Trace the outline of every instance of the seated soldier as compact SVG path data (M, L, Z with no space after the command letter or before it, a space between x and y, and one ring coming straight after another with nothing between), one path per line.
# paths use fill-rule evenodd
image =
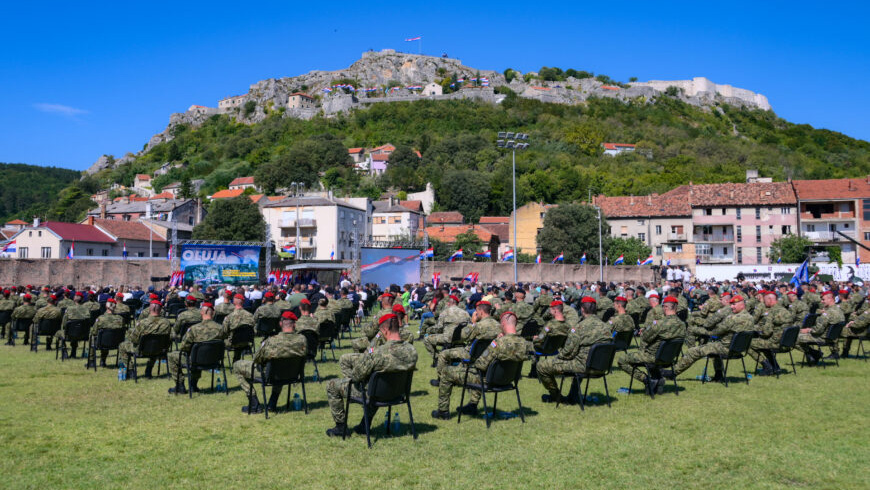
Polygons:
M234 348L232 362L239 360L244 352L245 345L231 345L233 333L237 329L249 327L253 328L255 324L253 315L242 307L246 298L241 294L236 294L233 298L233 303L234 309L224 320L222 324L217 324L222 326L222 337L225 341L227 348Z
M565 344L559 351L557 355L544 358L538 364L538 378L548 393L541 396L545 403L561 401L562 396L555 379L557 375L568 373L581 373L585 372L587 357L592 346L599 343L605 343L611 341L611 333L608 325L602 322L596 315L596 299L586 295L581 302L581 312L583 319L578 327L569 330Z
M116 299L110 298L106 302L106 312L97 319L89 334L89 344L93 346L99 331L105 329L124 329L124 322L123 318L115 313L117 306ZM94 367L96 362L96 352L93 348L89 348L85 368ZM105 349L101 349L100 354L100 367L106 367L106 361L109 351Z
M181 339L185 332L180 331L183 325L191 326L202 321L200 310L196 305L197 299L191 295L187 295L185 298L186 309L178 314L175 323L175 327L173 330L173 338L177 341Z
M618 295L613 301L614 315L606 322L610 325L612 333L623 332L634 332L635 328L634 319L626 313L627 298Z
M32 320L37 313L37 309L32 303L32 296L29 294L24 294L22 298L22 304L18 306L13 310L12 317L12 324L7 333L7 345L14 345L14 339L17 334L13 327L15 322L25 322L27 327L24 332L24 345L28 345L30 336ZM50 298L55 295L49 295Z
M326 298L319 299L317 308L314 312L314 317L319 321L319 329L322 334L325 330L324 326L330 325L332 329L336 328L336 319L332 309L329 306L330 301Z
M280 322L281 332L265 339L251 361L247 360L236 361L233 365L233 371L239 379L240 387L249 399L249 403L241 408L243 412L259 413L264 410L260 404L255 389L250 389L255 377L262 376L263 368L267 362L276 359L304 357L306 353L306 345L305 338L295 332L296 315L289 311L282 313ZM277 402L281 394L282 386L273 386L268 405L269 410L276 410Z
M849 322L844 328L841 335L844 339L843 356L844 358L848 357L851 348L852 340L865 334L870 323L870 306L866 300L861 310L854 311L850 318ZM859 296L856 292L855 296ZM870 290L867 294L870 295Z
M546 323L541 332L533 337L529 347L530 352L539 352L544 346L547 338L552 337L566 337L572 327L565 318L564 313L564 303L559 300L555 300L550 303L549 312L546 316L550 318ZM533 362L528 377L531 378L538 378L537 368L538 358L536 357ZM596 300L590 296L585 296L581 301L581 305L584 303L595 303ZM568 308L574 309L569 306Z
M836 304L833 291L828 290L823 292L821 296L821 300L822 308L813 327L801 329L798 339L798 345L806 354L810 364L817 364L822 356L822 352L816 347L820 344L824 342L824 338L830 326L836 323L844 321L845 317L840 309Z
M179 346L179 350L168 354L168 366L170 377L175 383L175 387L169 389L169 394L187 394L182 371L182 354L188 357L194 344L214 340L220 340L225 338L224 328L218 323L213 321L214 309L212 303L204 302L201 305L202 322L191 327L184 336ZM201 374L200 370L194 370L191 374L191 391L198 392L197 384Z
M498 321L491 317L492 305L487 301L479 301L472 317L472 324L463 328L460 341L470 344L464 347L458 347L444 350L439 353L436 367L438 378L430 380L430 384L437 387L443 370L455 362L468 357L470 353L470 345L475 340L491 341L501 333L501 327Z
M395 304L392 308L392 312L397 315L400 325L400 335L403 340L412 344L414 340L413 335L408 327L407 318L406 312L402 304ZM380 342L383 343L384 342L381 338Z
M778 350L781 337L784 329L794 325L794 320L791 312L778 301L775 291L763 291L762 297L763 307L758 308L758 318L754 319L759 336L753 339L748 354L755 360L763 366L760 375L768 375L775 374L780 369L774 352ZM766 358L762 358L762 353Z
M149 316L144 319L138 321L137 325L128 331L126 340L119 347L119 355L120 361L126 366L130 366L133 356L137 351L140 340L146 335L154 334L157 335L171 335L171 326L168 320L161 316L161 305L160 301L155 299L151 301L148 310ZM152 370L156 359L152 358L147 361L145 373L146 378L152 377Z
M665 317L660 321L656 320L644 331L640 338L640 346L638 350L628 352L619 359L618 366L627 374L632 375L632 365L651 364L655 361L656 354L661 344L668 340L682 338L685 332L685 324L676 316L677 312L678 300L670 296L665 298L662 306ZM640 370L634 370L633 378L644 383L648 394L663 392L665 381L656 367L651 369L648 379Z
M460 299L454 295L450 295L447 300L447 306L442 312L438 320L438 327L443 332L439 334L431 334L425 337L422 344L433 357L435 354L435 347L440 346L444 347L449 345L453 337L455 328L466 325L470 322L470 318L468 314L464 309L459 307ZM433 368L434 366L434 356L433 358Z
M355 365L350 377L330 380L326 390L331 413L336 427L327 430L326 434L331 437L341 437L347 429L346 421L345 400L348 390L348 386L354 383L365 384L374 372L388 372L411 371L415 369L417 357L416 349L410 344L402 340L399 331L399 321L395 314L389 313L382 316L379 323L389 322L386 334L386 343L377 348L370 348ZM351 388L351 396L362 396L355 384ZM366 431L362 423L353 429L358 433ZM368 413L370 421L374 417L376 409Z
M53 294L47 300L47 305L39 309L38 309L32 320L32 341L38 343L38 337L35 333L41 320L46 319L58 320L62 319L63 314L60 308L55 305L56 299ZM51 345L52 337L48 336L46 339L46 350L51 350Z
M491 342L489 346L474 363L473 368L480 370L484 373L495 360L523 361L526 357L526 341L518 335L516 330L517 318L511 311L507 311L502 314L500 324L502 332ZM438 419L450 419L449 404L453 386L461 386L465 379L466 366L459 365L457 366L446 366L440 374L438 408L432 412L432 417ZM478 403L481 397L481 391L471 390L469 403L457 409L466 414L476 414ZM479 379L476 373L470 372L468 378L470 382L478 383Z
M279 318L281 314L280 309L275 304L275 296L273 292L269 291L263 295L263 303L255 312L253 316L253 323L255 326L260 318Z
M295 329L297 333L307 330L313 331L319 335L320 325L319 321L311 314L311 302L307 299L302 299L299 306L301 315L296 322Z
M0 298L0 314L9 315L10 321L11 319L11 315L16 306L15 300L11 299L11 291L8 289L4 289ZM11 328L11 321L8 322L0 322L0 338L4 337L7 328Z

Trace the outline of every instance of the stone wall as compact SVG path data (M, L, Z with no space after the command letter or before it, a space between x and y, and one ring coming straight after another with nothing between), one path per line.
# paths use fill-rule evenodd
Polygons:
M47 284L56 285L116 285L140 285L144 287L151 284L151 276L165 277L170 275L170 263L165 260L142 261L130 260L96 260L16 259L0 260L0 285L24 285L28 284L39 285Z
M594 265L558 264L518 264L518 277L520 282L554 282L599 281L599 267ZM434 272L441 272L441 281L459 281L471 272L479 272L479 281L485 283L498 282L513 283L513 263L455 262L434 262L429 264L434 266ZM645 282L657 280L651 267L625 266L606 266L604 270L604 281L609 282L618 282L627 281ZM421 277L425 281L431 281L431 277Z

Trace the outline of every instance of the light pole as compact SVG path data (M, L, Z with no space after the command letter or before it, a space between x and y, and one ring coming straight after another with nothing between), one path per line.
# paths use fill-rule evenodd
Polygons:
M290 186L294 191L294 196L296 200L296 216L295 220L296 236L295 240L296 256L296 260L300 259L302 255L301 253L300 232L300 210L299 197L300 189L304 189L304 182L292 182Z
M516 150L524 150L529 147L528 138L528 134L523 133L503 132L498 132L497 147L501 149L508 149L512 151L512 192L513 200L512 204L513 210L513 258L514 284L518 284L518 269L517 262L518 258L517 239L517 224L516 201Z
M599 249L599 282L603 282L603 265L602 232L602 223L601 210L600 206L592 204L591 195L593 188L588 188L589 194L589 204L595 208L597 212L598 225ZM596 193L599 190L595 189Z

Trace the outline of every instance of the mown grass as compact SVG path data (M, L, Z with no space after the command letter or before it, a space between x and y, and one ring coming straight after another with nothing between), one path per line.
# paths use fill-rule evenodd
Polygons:
M419 342L420 358L412 402L420 436L416 442L409 435L407 411L400 409L404 436L383 438L383 412L379 413L376 446L367 451L364 437L354 436L346 441L328 439L323 432L333 424L326 403L325 384L307 383L312 412L307 416L300 412L282 413L269 418L243 415L239 409L246 401L230 375L231 393L174 397L167 394L170 383L165 379L118 383L115 370L85 371L81 360L55 361L53 352L33 354L25 347L0 346L0 467L3 488L276 488L284 486L303 488L672 488L676 486L691 488L870 488L870 445L867 441L868 393L869 362L844 360L839 367L801 369L780 379L753 377L749 386L735 382L731 387L694 381L704 364L698 363L680 379L682 389L678 397L671 391L653 400L639 394L615 394L617 388L628 385L628 376L617 370L609 379L614 407L599 404L581 412L578 406L553 407L540 402L543 390L537 380L523 378L520 390L528 412L526 425L517 418L495 421L489 431L480 417L435 421L429 415L436 405L437 390L427 383L434 373ZM337 376L337 362L321 363L321 375ZM500 401L500 409L515 410L515 399L506 394ZM594 380L589 393L603 394L602 382ZM351 407L352 424L361 416L360 407ZM451 407L459 404L459 392L455 392Z

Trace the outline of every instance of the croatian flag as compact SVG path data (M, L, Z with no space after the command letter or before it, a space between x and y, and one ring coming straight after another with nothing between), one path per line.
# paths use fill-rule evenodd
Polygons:
M554 264L557 262L564 262L564 257L563 253L561 253L553 259L552 263Z
M429 247L429 248L421 252L421 258L434 258L434 249L433 247Z
M620 265L624 264L624 257L625 256L621 255L615 260L613 265Z
M861 263L860 257L856 255L856 266L859 267L860 267Z
M639 264L641 265L649 265L653 264L654 260L653 255L651 255L647 257L648 258Z
M171 261L172 261L173 257L173 247L174 246L170 245L168 251L168 260Z
M462 249L460 249L453 253L449 259L450 262L452 262L459 258L463 258L463 253Z
M270 284L276 282L276 272L273 270L268 274L267 283Z
M584 253L581 258L580 261L581 264L585 264L587 260L586 253Z
M334 260L335 253L334 249L333 249L330 254L330 260Z
M409 42L421 40L422 38L422 36L418 36L418 37L407 38L406 37L405 42Z
M5 253L13 253L17 252L16 241L14 240L5 244L0 252Z
M782 263L782 257L780 257L782 256L778 257L777 262L778 264ZM858 262L860 262L860 259L858 259Z
M701 261L700 257L698 256L696 256L696 265L700 265Z
M440 281L440 272L433 272L432 281L434 288L438 288Z
M667 259L666 264L668 266L672 265L671 264L671 260L669 259Z
M125 243L124 241L122 254L124 259L128 258L128 254L126 246L126 241ZM170 253L171 255L171 252Z
M73 241L67 254L66 259L74 259L74 244L75 242Z
M477 282L479 277L479 273L475 272L470 272L472 273L467 274L463 280L475 283Z
M541 256L539 253L536 257L535 262L537 264L541 264Z
M641 264L641 262L639 258L637 259L636 260L636 265L640 266Z
M513 260L514 258L514 254L512 250L506 250L503 254L502 261L506 261Z
M282 252L287 253L295 256L296 250L295 244L289 244L282 247Z
M474 256L477 258L484 258L488 259L491 258L491 251L489 250L485 250L487 251L475 253Z

